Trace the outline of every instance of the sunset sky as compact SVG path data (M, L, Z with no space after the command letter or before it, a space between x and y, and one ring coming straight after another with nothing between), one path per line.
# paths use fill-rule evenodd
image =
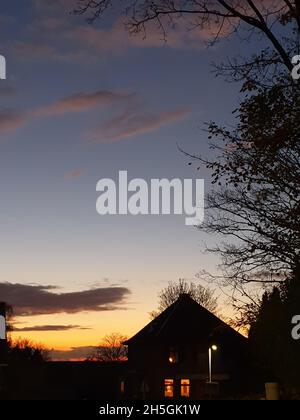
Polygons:
M209 174L205 168L197 171L178 150L177 144L189 152L209 154L207 135L202 130L204 121L216 120L221 123L232 121L232 111L240 99L239 86L228 83L212 74L210 63L223 61L228 55L243 54L242 44L236 39L225 40L208 50L205 43L212 34L184 30L185 23L170 35L168 42L164 42L159 34L130 37L123 26L117 10L102 21L89 25L83 17L70 14L76 0L2 0L0 8L1 53L7 58L7 81L0 80L0 151L1 229L0 300L13 301L15 309L15 336L27 337L56 349L67 349L96 345L106 333L117 332L130 336L149 321L149 312L157 306L157 294L169 281L181 278L192 279L199 270L215 271L218 261L210 255L203 254L204 244L216 240L184 224L184 216L100 216L96 211L96 182L102 178L117 179L119 170L127 170L129 178L204 178L209 189Z

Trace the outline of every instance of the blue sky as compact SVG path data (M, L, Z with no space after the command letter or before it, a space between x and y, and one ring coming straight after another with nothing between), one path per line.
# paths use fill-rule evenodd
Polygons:
M1 4L1 22L2 54L6 55L8 79L0 84L0 133L1 249L0 282L34 285L53 285L70 292L113 284L122 285L131 291L123 303L124 308L103 312L54 313L17 318L25 325L78 324L90 327L74 337L72 332L32 333L31 337L54 347L63 348L96 344L103 335L114 330L130 335L149 321L148 312L156 307L158 291L170 281L181 277L192 279L199 269L215 270L218 262L213 256L203 254L204 243L215 240L184 224L184 216L99 216L96 212L96 182L103 177L117 179L119 170L127 170L129 178L204 178L209 189L209 174L204 167L198 172L177 149L177 143L187 151L208 154L208 139L202 130L204 121L215 120L221 123L232 121L231 113L240 99L239 86L215 77L210 68L211 61L221 62L229 55L244 53L238 40L226 40L209 49L205 47L201 33L194 35L175 34L166 44L157 37L132 41L112 16L89 27L84 18L70 15L71 0L59 2L3 0Z

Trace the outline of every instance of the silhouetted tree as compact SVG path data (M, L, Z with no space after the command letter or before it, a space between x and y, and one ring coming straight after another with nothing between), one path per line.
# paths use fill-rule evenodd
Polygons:
M300 256L300 144L299 140L300 126L300 85L288 84L265 89L243 101L238 111L238 122L235 130L231 130L211 124L208 129L211 137L217 139L212 147L219 153L220 158L209 162L201 157L194 156L195 160L200 160L212 170L215 187L207 196L206 220L202 228L208 232L226 237L227 241L209 250L222 256L223 270L222 279L236 289L250 282L263 283L275 283L283 279L282 272L294 270ZM228 243L228 238L235 239Z
M285 309L284 313L285 317L284 329L288 330L287 345L288 368L286 373L285 380L291 387L295 386L298 390L298 396L300 396L300 357L299 359L300 351L300 339L296 340L292 338L290 328L295 326L291 323L292 318L296 315L300 316L300 265L297 265L293 273L281 287L281 294Z
M119 333L111 333L113 334L106 335L101 342L94 353L93 353L89 359L95 361L108 362L123 361L127 359L127 347L122 343L127 340L127 337Z
M275 287L270 291L264 294L255 320L251 326L249 337L252 354L254 359L262 371L263 377L265 381L275 380L279 381L288 388L296 386L300 388L300 362L299 358L300 350L300 340L294 340L291 334L292 326L291 321L293 316L298 314L300 306L300 281L299 272L295 271L281 286Z
M269 376L272 371L278 371L278 361L282 363L285 357L284 350L284 343L286 340L286 334L288 334L288 327L283 336L284 310L283 305L278 288L275 287L270 293L266 292L263 296L260 308L255 322L251 328L249 336L256 356L264 370Z
M217 313L217 299L214 295L214 291L208 288L202 286L193 282L188 282L182 278L177 282L169 282L168 286L160 291L158 296L159 300L158 306L157 310L150 313L151 318L155 318L157 316L166 309L172 304L183 294L188 294L198 303L213 313Z
M50 360L49 351L41 344L35 343L28 339L21 339L13 340L10 333L7 338L7 345L5 348L5 356L6 362L11 364L20 363L39 363L44 362ZM11 305L4 303L6 319L6 329L8 333L13 332L13 309Z
M49 351L41 344L35 343L28 339L18 339L13 341L11 340L8 341L8 363L12 365L16 363L42 363L50 360Z
M49 351L41 344L37 344L26 338L22 339L13 340L9 334L7 340L7 344L5 347L5 359L8 363L13 365L17 363L40 363L48 361L50 359L49 355ZM13 307L5 303L4 302L6 317L6 328L8 333L13 331Z

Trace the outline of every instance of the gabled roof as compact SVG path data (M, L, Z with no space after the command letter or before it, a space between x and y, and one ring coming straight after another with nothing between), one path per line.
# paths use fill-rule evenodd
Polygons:
M239 342L246 342L245 338L209 311L195 301L187 294L182 294L176 301L142 329L135 335L124 343L126 345L156 342L170 342L199 341L208 342L221 337Z

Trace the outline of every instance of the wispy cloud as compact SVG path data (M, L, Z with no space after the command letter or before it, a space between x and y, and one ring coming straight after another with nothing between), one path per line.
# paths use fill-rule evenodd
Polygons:
M94 92L82 92L76 93L52 104L38 109L34 113L34 115L37 116L61 115L67 113L79 112L83 112L95 107L107 106L113 104L129 101L133 98L133 94L124 92L117 92L102 90Z
M115 91L99 90L94 92L78 92L57 101L49 105L41 106L31 110L25 111L10 109L0 109L0 133L4 133L16 130L24 125L24 124L32 122L34 119L38 118L63 115L69 113L74 113L85 112L96 107L103 107L113 105L126 105L132 101L135 95L128 92ZM7 87L6 91L4 88L4 94L12 94L12 91Z
M110 28L103 29L95 26L87 25L80 25L74 26L64 31L62 35L65 40L70 42L79 47L85 46L87 51L100 53L104 52L112 54L117 53L123 53L131 48L160 48L165 47L173 49L199 49L204 47L204 42L209 36L207 32L197 30L193 31L189 30L185 25L178 25L168 32L168 36L164 39L162 34L158 29L156 24L149 22L146 37L144 33L130 34L125 26L126 18L120 16Z
M187 117L189 113L189 109L176 109L178 110L164 111L160 113L153 113L145 111L143 112L138 112L135 110L128 110L117 117L110 120L101 127L93 132L92 135L93 140L97 142L114 141L118 141L126 138L130 138L149 133L162 127L169 124L175 123L182 120Z
M80 330L87 330L92 329L88 327L84 327L77 325L41 325L39 326L23 327L21 328L13 326L13 332L44 332L55 331L59 332L59 331Z
M146 106L138 101L137 95L131 92L100 90L92 92L79 92L75 93L48 105L41 106L25 112L7 109L0 110L0 133L4 133L15 130L32 121L37 118L54 117L72 113L83 113L93 109L98 109L113 106L112 112L116 112L120 108L124 110L118 115L113 117L101 126L89 132L92 142L110 142L130 138L149 133L162 127L182 120L187 117L189 113L189 109L185 108L166 110L154 113L148 110ZM82 176L84 172L76 170L66 176L69 178L74 178Z
M10 109L0 109L0 133L4 133L18 129L26 123L28 119L28 115L19 111L14 110Z
M0 293L1 299L9 304L13 307L14 314L18 316L24 316L59 313L77 313L83 311L103 311L116 310L124 307L126 297L130 294L130 289L123 287L102 287L85 290L77 292L58 293L56 287L52 286L15 284L5 282L0 284Z
M70 179L79 178L83 176L84 176L84 171L80 169L75 169L77 170L74 170L66 174L66 179Z
M53 61L61 61L73 63L78 63L83 60L101 60L103 54L116 55L124 54L130 49L136 48L140 49L149 48L192 49L204 49L206 41L212 38L208 31L189 30L181 25L177 25L176 28L170 29L168 36L164 39L162 35L155 25L147 30L147 36L143 33L130 34L125 27L124 18L121 17L109 28L104 29L86 24L73 25L69 22L59 19L44 18L30 25L30 32L25 36L23 41L16 41L11 49L17 58L24 60L45 59ZM40 33L44 35L40 39ZM39 41L37 44L37 37Z
M34 9L37 13L28 26L23 41L16 46L16 51L24 58L31 58L35 56L46 57L47 51L52 52L47 55L49 60L64 60L73 61L85 55L86 58L101 58L103 53L108 54L122 54L132 48L160 48L183 49L201 49L206 46L206 41L214 39L218 32L219 37L229 35L231 27L224 22L221 31L218 22L211 22L204 28L200 29L197 23L197 17L181 18L176 19L176 25L170 23L167 17L161 16L161 22L167 30L166 38L154 20L146 23L146 32L130 34L127 27L129 16L121 15L108 27L99 27L99 25L88 25L85 21L86 16L76 17L70 14L76 7L76 0L59 0L55 1L41 0L33 0Z

